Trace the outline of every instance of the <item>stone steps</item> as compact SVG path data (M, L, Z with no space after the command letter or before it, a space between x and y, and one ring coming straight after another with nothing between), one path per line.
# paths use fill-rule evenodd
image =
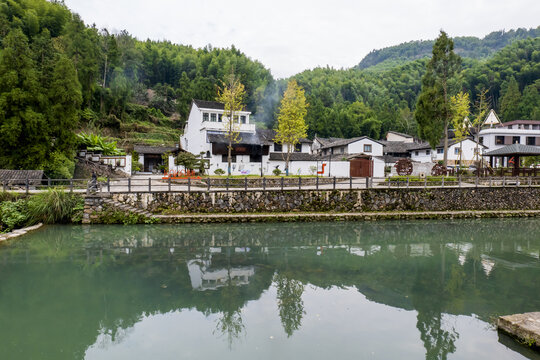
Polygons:
M103 203L111 206L115 208L120 210L127 211L140 215L150 218L153 218L154 216L153 214L145 210L134 207L130 205L121 203L116 201L111 198L103 198Z

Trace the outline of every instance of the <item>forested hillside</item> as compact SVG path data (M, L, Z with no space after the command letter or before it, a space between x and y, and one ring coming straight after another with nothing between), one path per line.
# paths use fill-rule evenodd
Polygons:
M127 149L134 143L171 144L178 141L192 99L215 100L221 79L234 68L247 90L246 104L260 126L274 127L278 106L288 79L274 80L269 70L234 47L227 49L215 49L210 46L200 49L163 41L140 41L125 31L115 34L87 25L61 2L41 0L0 0L0 168L26 169L45 169L48 175L69 177L73 170L73 161L77 132L85 131L109 137ZM427 57L411 61L398 61L390 66L375 66L368 70L320 68L302 72L292 77L306 90L308 135L347 137L366 135L379 139L390 129L416 135L416 124L413 116ZM489 52L506 42L511 43L485 60L464 58L457 85L474 96L483 88L488 89L492 105L506 121L518 118L540 119L540 38L537 30L521 30L486 36L476 53Z
M309 105L307 119L310 135L347 137L367 135L377 139L383 136L389 130L396 130L416 135L416 125L413 116L427 59L420 59L384 70L368 71L355 69L339 70L320 68L300 73L294 77L306 90L306 95ZM504 121L519 119L540 119L540 36L514 42L486 60L463 59L462 70L458 78L457 87L471 94L471 99L475 99L479 89L488 89L488 97L492 106L498 111Z
M504 31L496 31L491 33L480 39L476 37L454 37L454 50L459 56L475 59L483 59L492 55L496 52L514 41L529 38L540 37L540 26L535 29L526 29L520 28L516 30ZM398 45L372 51L362 59L358 66L359 69L365 69L374 66L384 69L390 67L410 61L428 57L431 57L431 51L435 40L422 40L420 41L412 41Z
M271 74L261 63L252 60L235 48L225 49L195 49L190 46L174 45L169 42L139 41L125 31L118 34L109 34L107 30L85 25L78 15L74 14L61 2L41 0L0 0L0 39L2 44L0 62L0 168L44 168L51 171L71 159L75 143L74 131L84 129L118 139L124 145L142 142L160 144L177 142L191 102L192 98L214 100L216 95L216 86L233 67L247 89L247 107L254 112L264 95L267 85L273 81ZM72 166L60 172L67 174Z

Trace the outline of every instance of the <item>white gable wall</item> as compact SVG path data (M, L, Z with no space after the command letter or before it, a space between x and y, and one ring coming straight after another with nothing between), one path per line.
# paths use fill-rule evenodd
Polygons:
M369 138L364 138L349 144L348 143L347 151L349 154L362 153L373 156L383 156L383 145ZM372 152L364 152L364 144L368 144L372 146Z

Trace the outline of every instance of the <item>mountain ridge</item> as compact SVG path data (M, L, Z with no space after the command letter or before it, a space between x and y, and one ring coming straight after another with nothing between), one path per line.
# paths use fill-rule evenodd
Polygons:
M502 30L492 32L481 38L470 36L453 37L454 51L459 55L466 58L481 59L487 58L511 43L517 40L522 40L528 38L540 37L540 25L539 27L526 29L524 28L512 29L508 31ZM364 57L355 68L360 69L365 69L378 66L384 68L390 67L407 62L431 56L434 40L414 40L396 45L374 50Z

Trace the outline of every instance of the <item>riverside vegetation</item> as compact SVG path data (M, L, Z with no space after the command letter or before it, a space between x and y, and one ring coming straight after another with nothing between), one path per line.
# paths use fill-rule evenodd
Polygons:
M37 194L28 196L5 192L0 192L0 232L8 232L15 229L40 223L50 224L59 223L81 223L84 203L82 196L66 192L62 189L53 189Z
M287 79L274 79L268 69L233 46L226 49L207 47L199 49L166 41L138 40L125 31L114 34L105 29L88 26L62 2L39 0L0 0L0 126L3 135L0 141L0 168L19 169L45 169L47 176L67 178L73 173L77 132L99 133L125 150L135 143L170 144L176 141L187 118L191 99L215 100L217 86L233 67L246 91L246 106L252 113L259 126L275 128L278 107L287 83L294 79L304 90L308 105L306 117L307 135L350 137L364 135L379 139L390 129L417 135L417 127L413 116L426 67L429 43L415 42L375 51L367 56L358 67L340 70L324 67L304 71ZM485 88L491 104L504 120L540 118L540 44L539 29L493 32L482 39L471 37L455 39L456 51L464 60L455 80L457 88L469 93L472 100Z

